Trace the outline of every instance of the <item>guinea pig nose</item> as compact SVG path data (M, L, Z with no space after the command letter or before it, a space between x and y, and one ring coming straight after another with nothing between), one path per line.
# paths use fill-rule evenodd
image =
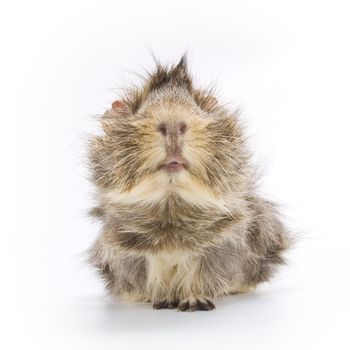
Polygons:
M186 130L187 130L187 126L185 122L180 122L173 126L173 125L170 126L163 122L158 125L158 129L163 136L164 134L164 136L170 133L179 134L185 134Z
M158 127L158 129L162 135L165 135L163 136L167 135L168 130L167 129L167 125L164 123L160 123Z
M180 133L181 134L185 134L186 130L187 130L187 126L185 122L180 122L178 125L178 129Z

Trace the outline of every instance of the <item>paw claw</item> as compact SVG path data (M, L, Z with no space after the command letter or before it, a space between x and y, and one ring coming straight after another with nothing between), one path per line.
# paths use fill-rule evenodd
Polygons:
M208 305L210 308L210 310L215 309L215 305L214 304L211 300L207 299L206 300L206 301Z
M181 311L187 311L189 309L190 305L188 301L186 302L184 302L178 305L178 310Z

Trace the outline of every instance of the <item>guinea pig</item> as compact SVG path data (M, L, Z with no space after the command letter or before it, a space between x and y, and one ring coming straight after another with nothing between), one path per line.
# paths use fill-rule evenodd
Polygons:
M92 177L97 189L97 205L91 212L102 220L102 231L89 252L89 261L96 267L103 278L107 289L112 295L126 301L151 303L154 309L173 308L181 311L212 310L217 297L253 290L260 283L269 280L278 266L284 263L283 253L290 245L290 235L281 220L275 205L257 195L255 172L250 161L250 156L238 115L219 104L212 92L195 86L187 67L186 56L177 65L165 66L158 63L155 70L145 78L141 87L134 87L126 91L101 118L103 134L95 137L90 141L89 152Z

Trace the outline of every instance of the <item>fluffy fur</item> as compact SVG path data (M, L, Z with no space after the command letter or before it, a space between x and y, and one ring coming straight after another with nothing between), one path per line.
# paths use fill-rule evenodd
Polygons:
M188 72L185 56L176 66L165 67L158 64L156 70L146 78L142 87L131 89L102 116L103 135L93 139L90 145L90 157L93 180L99 191L99 205L91 211L103 221L103 230L90 251L90 261L99 270L111 294L129 301L153 303L154 308L177 308L182 311L189 310L210 310L214 308L214 299L219 296L247 291L268 280L283 261L281 254L289 245L289 235L282 223L273 204L256 195L254 173L249 163L249 154L245 147L245 140L236 114L219 105L211 92L195 88ZM173 172L163 168L168 158L174 156L184 159L184 168Z

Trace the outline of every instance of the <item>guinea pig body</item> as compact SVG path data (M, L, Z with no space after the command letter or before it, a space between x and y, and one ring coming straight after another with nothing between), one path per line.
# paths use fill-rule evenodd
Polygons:
M211 93L194 88L184 57L178 65L168 68L160 66L148 78L141 89L132 89L102 117L103 135L93 139L90 145L90 156L93 179L98 189L98 205L93 211L103 222L102 232L90 251L90 261L100 271L111 294L129 301L153 303L154 308L177 308L182 311L209 310L214 308L213 299L222 295L244 292L269 279L278 265L283 263L282 253L289 245L289 236L273 204L256 195L254 172L251 168L243 134L236 115L219 105Z

